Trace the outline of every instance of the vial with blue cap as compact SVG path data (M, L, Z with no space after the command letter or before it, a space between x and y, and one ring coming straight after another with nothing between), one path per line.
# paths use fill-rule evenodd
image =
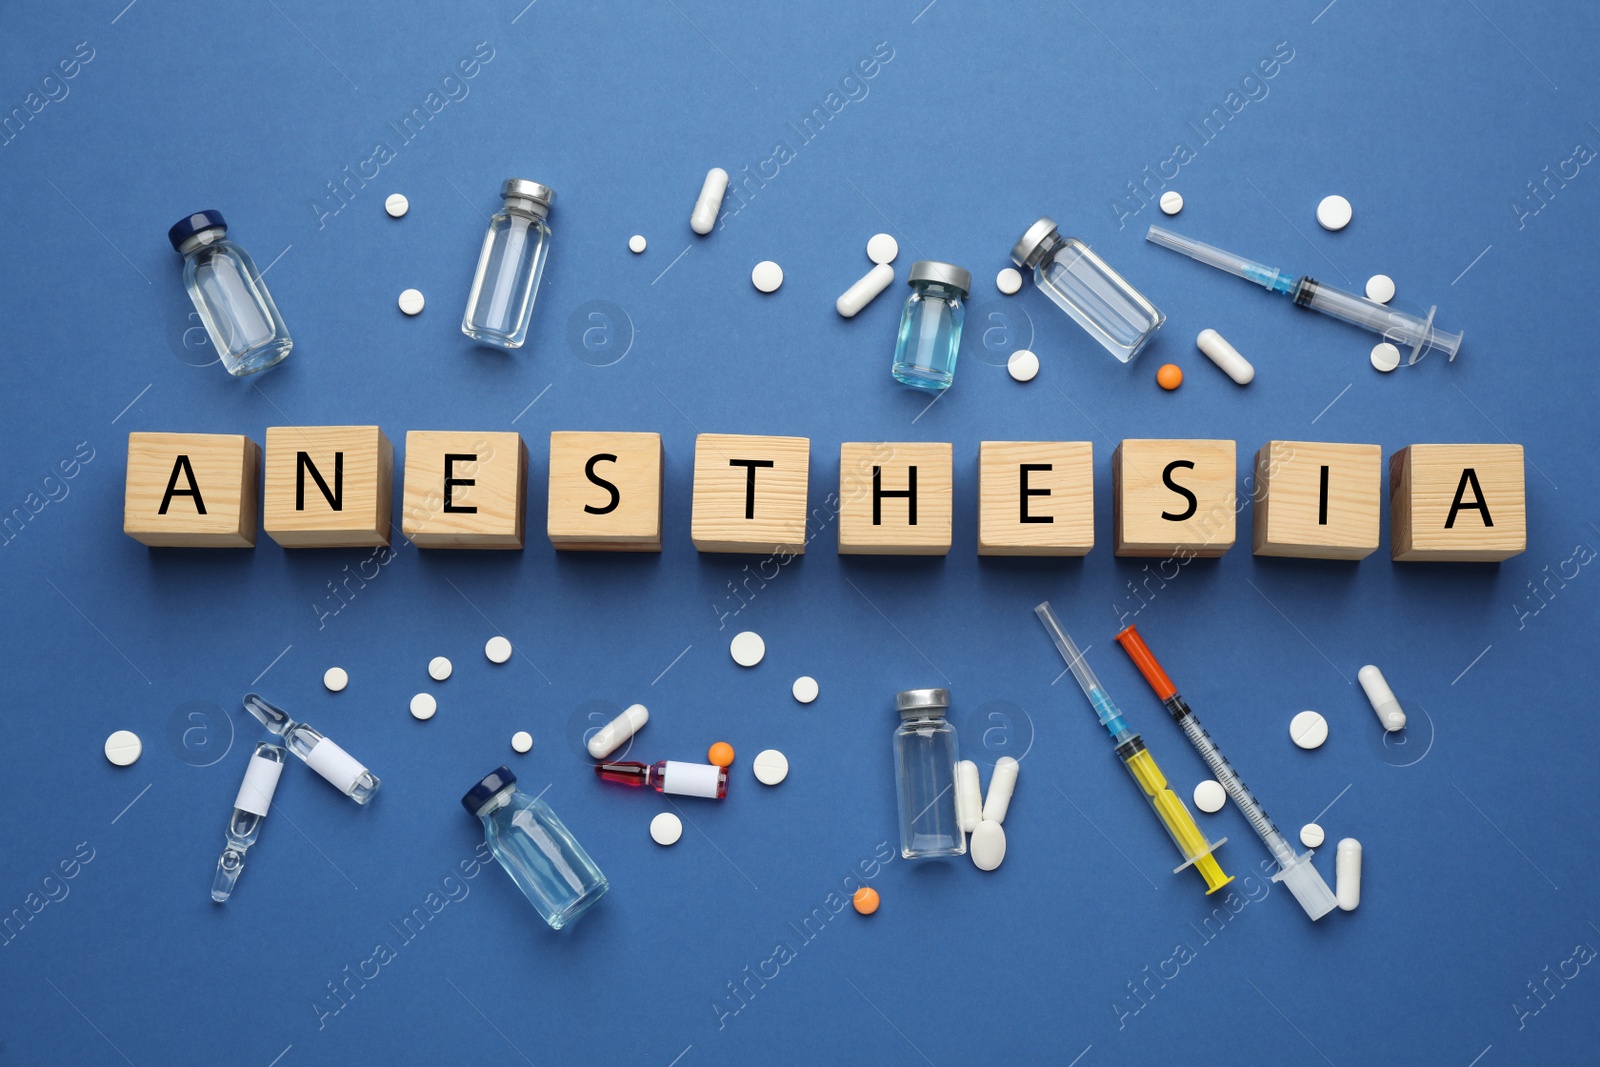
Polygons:
M918 261L912 265L907 279L912 292L903 310L891 372L901 384L941 393L953 383L971 277L967 270L951 264L935 261Z
M244 249L227 239L227 224L220 211L205 210L184 217L168 229L168 238L174 249L184 257L183 284L226 371L239 378L270 368L285 358L293 348L293 341L255 263Z
M536 182L510 178L502 186L503 208L491 218L485 235L462 323L462 332L477 341L507 349L518 349L525 343L548 250L550 231L547 218L555 196L554 190Z

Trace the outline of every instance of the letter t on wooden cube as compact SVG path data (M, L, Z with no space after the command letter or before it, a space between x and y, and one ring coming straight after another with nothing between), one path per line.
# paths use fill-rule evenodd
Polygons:
M661 552L662 545L663 450L660 434L649 432L554 432L550 435L547 535L557 550Z
M243 435L130 432L125 487L124 533L147 545L159 547L255 547L258 518L261 456L259 445Z
M696 438L692 505L691 536L697 551L721 553L805 553L810 441L806 438L713 434L699 434Z
M1269 441L1255 456L1253 553L1260 556L1359 560L1372 553L1379 545L1382 489L1382 457L1379 445L1291 441Z
M388 546L390 542L393 476L393 447L378 426L287 427L269 427L266 433L264 527L269 536L284 548Z
M407 433L402 518L402 531L413 544L425 548L521 549L524 544L527 450L518 432L468 432L411 431Z
M1418 444L1402 449L1391 458L1390 473L1392 558L1397 561L1499 561L1526 550L1526 512L1523 445L1516 444L1484 444L1470 445Z

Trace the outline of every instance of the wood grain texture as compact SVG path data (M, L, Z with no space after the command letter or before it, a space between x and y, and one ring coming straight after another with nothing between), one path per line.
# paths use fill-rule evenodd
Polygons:
M849 443L841 444L838 551L842 554L910 555L946 555L951 547L953 478L951 443L944 442L922 443ZM913 467L916 471L915 525L910 521L911 503L908 497L891 495L908 491ZM876 525L874 521L874 474L877 469L880 494Z
M423 548L520 549L524 546L526 499L527 448L516 432L412 431L407 433L402 518L402 531L413 544ZM448 505L450 509L470 508L474 511L447 510L445 471L447 454L477 458L454 461Z
M1380 445L1293 441L1269 441L1256 453L1254 478L1253 553L1262 556L1357 560L1375 552L1380 542L1382 487L1382 451Z
M266 533L282 547L370 547L390 544L393 479L393 445L378 426L268 427L266 434L263 517ZM312 473L313 468L339 505L336 510ZM307 464L299 459L304 452Z
M1019 442L983 441L979 450L978 555L1051 556L1082 556L1094 547L1093 455L1091 442ZM1023 466L1049 465L1049 470L1028 469L1024 475ZM1023 497L1025 475L1028 495Z
M1226 553L1235 543L1237 500L1236 443L1230 440L1178 439L1124 439L1115 451L1112 462L1115 555L1130 557L1169 556L1180 553L1210 558ZM1168 485L1168 481L1192 493L1193 500ZM1164 519L1162 515L1187 516L1180 519ZM1173 463L1194 465L1172 467Z
M1391 552L1395 561L1448 561L1489 562L1502 560L1524 552L1527 543L1524 450L1521 444L1416 444L1394 453L1390 462ZM1454 520L1449 517L1459 498Z
M810 442L808 438L749 435L701 434L696 436L691 527L691 537L696 550L710 553L801 554L805 552ZM750 489L750 471L755 470L755 490ZM772 466L748 467L747 460Z
M662 551L663 446L658 432L585 432L557 431L551 433L548 474L547 535L558 551ZM597 484L588 472L611 486Z
M261 455L259 446L246 436L233 434L133 433L129 435L124 508L124 533L144 544L158 547L255 547L258 523ZM173 489L165 515L159 513L170 483ZM198 490L198 500L190 490Z

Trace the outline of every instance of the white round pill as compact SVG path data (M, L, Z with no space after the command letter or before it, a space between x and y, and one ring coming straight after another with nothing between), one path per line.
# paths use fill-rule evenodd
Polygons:
M969 844L969 851L975 865L982 871L994 871L1002 862L1006 852L1006 838L1001 822L985 819L980 821L972 832Z
M795 700L801 703L808 704L814 701L819 693L819 684L815 679L809 676L801 676L795 680L792 686L792 694Z
M431 678L437 681L444 681L452 675L453 665L447 657L441 656L436 656L428 663L428 672Z
M526 731L518 731L513 736L511 740L511 745L514 751L520 754L524 754L531 751L534 743L532 735Z
M1029 350L1023 349L1015 352L1008 358L1007 365L1008 372L1013 379L1019 382L1031 381L1038 373L1040 367L1038 356Z
M996 282L997 288L1002 294L1011 295L1018 293L1022 285L1022 276L1016 269L1008 267L998 272Z
M409 201L403 194L395 193L388 196L384 206L387 214L394 218L399 218L407 214L409 207Z
M760 635L752 631L744 631L734 636L730 644L730 652L735 662L744 667L752 667L760 663L765 653L765 644Z
M1391 278L1382 274L1377 274L1368 279L1365 288L1366 295L1369 299L1379 303L1387 304L1395 294L1395 284Z
M433 717L437 709L437 701L432 695L424 692L414 695L409 704L410 715L419 720L427 720Z
M1198 783L1193 790L1193 801L1200 810L1207 813L1214 813L1220 811L1226 803L1226 793L1222 785L1214 780L1207 779Z
M779 750L769 749L757 754L752 764L752 769L755 776L760 783L771 786L779 784L786 778L789 768L788 760Z
M494 636L486 642L484 650L486 656L492 663L502 664L508 661L511 657L513 649L510 641L502 636Z
M419 290L413 288L402 291L398 299L399 309L408 316L414 316L418 314L425 308L425 297Z
M342 667L330 667L324 672L323 681L325 688L331 692L341 692L347 687L349 679L348 674Z
M897 257L899 249L897 240L891 235L886 233L878 233L868 240L867 253L870 260L876 264L891 264Z
M640 254L647 250L647 242L644 236L636 234L630 237L628 244L629 250L635 254Z
M1370 361L1373 367L1379 371L1387 373L1397 368L1401 361L1401 352L1393 343L1381 342L1373 347L1370 354Z
M1160 210L1165 214L1171 216L1178 214L1184 205L1183 197L1176 190L1168 190L1162 194L1159 200Z
M1324 228L1330 231L1338 231L1348 225L1352 218L1353 210L1349 201L1341 195L1331 195L1324 198L1318 205L1316 212L1317 221Z
M136 734L127 730L117 730L108 736L104 744L104 753L109 762L117 766L129 766L138 760L142 752L142 742Z
M752 284L760 291L764 293L771 293L777 290L783 283L783 272L780 266L774 261L767 260L759 262L753 269L751 276Z
M1325 839L1325 832L1318 824L1308 823L1301 828L1299 835L1302 844L1309 848L1316 848L1321 846Z
M683 829L681 820L678 815L671 812L663 812L656 815L650 823L650 834L654 842L663 846L669 846L674 844L681 838Z
M1310 750L1318 748L1326 741L1328 734L1328 724L1324 717L1312 710L1306 710L1295 715L1291 722L1289 731L1293 743L1303 749Z

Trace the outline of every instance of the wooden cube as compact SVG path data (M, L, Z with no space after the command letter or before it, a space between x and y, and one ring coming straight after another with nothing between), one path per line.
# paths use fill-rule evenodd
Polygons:
M1256 453L1254 483L1253 553L1262 556L1359 560L1372 553L1379 546L1382 487L1382 451L1379 445L1271 440Z
M1390 465L1391 537L1392 558L1397 561L1499 561L1526 550L1526 513L1523 445L1514 444L1481 444L1471 445L1417 444L1393 454Z
M413 431L407 433L402 518L402 532L413 544L425 548L520 549L524 546L527 458L526 445L517 432L471 432Z
M699 434L696 438L692 504L691 537L697 551L725 553L805 553L810 442L808 438L714 434Z
M377 426L268 427L265 454L264 529L282 547L356 547L387 546L390 542L393 471L393 445Z
M839 508L839 554L920 555L946 555L952 543L952 445L947 442L929 443L845 443L841 445Z
M660 434L647 432L556 432L550 434L547 533L557 550L623 551L660 552L662 547L663 449Z
M1088 442L1012 442L986 441L979 443L978 555L1053 556L1082 556L1094 546L1092 444Z
M1117 447L1112 460L1115 555L1129 557L1184 555L1188 557L1217 557L1228 551L1235 543L1235 520L1238 503L1236 488L1236 446L1233 440L1173 439L1126 439Z
M255 547L258 518L261 456L259 445L244 435L130 432L125 487L124 533L147 545L162 547Z

